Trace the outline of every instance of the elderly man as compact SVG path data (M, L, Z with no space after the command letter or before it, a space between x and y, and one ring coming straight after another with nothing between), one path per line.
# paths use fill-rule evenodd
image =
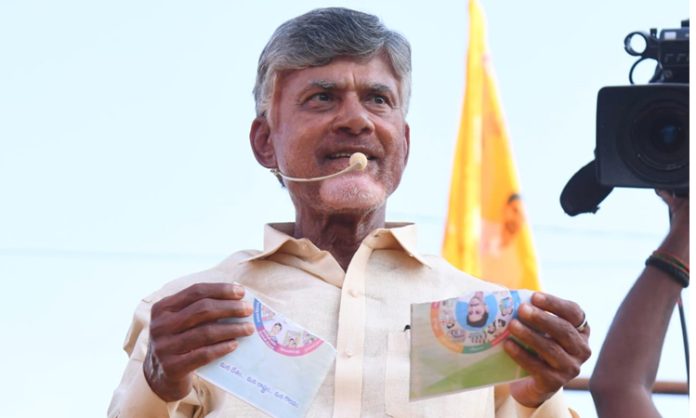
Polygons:
M261 412L195 376L194 370L236 349L239 341L255 332L251 323L219 322L222 318L250 316L252 309L241 299L247 287L272 307L336 346L337 359L308 411L311 417L409 416L458 417L572 416L559 393L563 385L578 374L581 364L589 357L588 328L582 326L584 314L575 303L539 293L519 309L520 320L510 323L511 334L535 351L535 356L509 339L504 348L531 376L511 384L414 402L408 400L409 354L403 326L409 323L410 304L453 297L470 290L493 290L496 286L459 272L439 257L421 255L416 251L414 225L385 223L386 200L398 186L409 155L410 132L405 120L410 92L410 46L402 36L385 28L377 17L343 8L318 9L284 23L276 31L260 56L255 93L257 115L250 128L251 147L259 164L289 176L303 178L325 176L344 169L355 151L367 156L367 168L317 182L284 181L295 208L295 223L266 225L263 251L240 251L212 269L176 280L141 302L124 345L131 358L108 411L111 417L191 417L262 416Z

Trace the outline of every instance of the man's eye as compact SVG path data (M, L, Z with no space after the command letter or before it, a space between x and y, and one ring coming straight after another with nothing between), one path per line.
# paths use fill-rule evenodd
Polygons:
M320 92L322 93L317 93L311 96L310 99L311 100L322 101L327 101L331 100L331 98L330 94L325 92Z
M373 103L380 105L389 105L390 103L387 97L380 95L374 95L370 98Z

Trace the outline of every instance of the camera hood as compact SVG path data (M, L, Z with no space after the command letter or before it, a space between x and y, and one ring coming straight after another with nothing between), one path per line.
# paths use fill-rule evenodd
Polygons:
M596 171L596 161L592 160L578 171L568 182L561 193L560 202L563 209L568 215L573 216L583 213L594 213L599 209L599 205L612 191L613 187L600 184L597 178Z

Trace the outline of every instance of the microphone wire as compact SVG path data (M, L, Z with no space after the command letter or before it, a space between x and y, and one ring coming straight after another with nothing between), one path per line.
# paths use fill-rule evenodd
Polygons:
M687 378L687 396L691 395L690 394L690 365L689 346L687 328L685 315L681 295L678 299L677 304L679 312L682 333L685 358Z
M311 182L324 180L332 178L343 174L353 170L363 170L366 168L368 160L364 153L358 152L354 152L350 157L348 166L338 172L324 176L308 178L303 178L293 177L283 174L278 168L270 169L271 173L289 181L298 182Z

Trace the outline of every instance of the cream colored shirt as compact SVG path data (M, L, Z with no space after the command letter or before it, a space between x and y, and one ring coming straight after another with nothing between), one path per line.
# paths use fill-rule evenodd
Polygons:
M474 289L492 289L498 286L477 279L457 270L439 257L419 255L416 250L415 226L408 224L391 224L375 231L365 238L345 272L331 254L318 248L309 240L292 238L293 223L266 225L263 251L243 251L236 253L215 267L171 282L155 293L143 299L137 309L124 346L130 358L121 382L114 393L108 413L109 417L262 417L266 415L243 401L200 379L195 379L192 392L179 402L165 403L152 392L144 377L142 366L147 349L151 306L158 300L199 282L238 282L251 290L272 308L333 344L337 350L335 366L329 373L312 404L307 417L358 417L513 417L557 418L574 416L565 405L560 391L536 410L521 406L508 394L506 385L464 392L413 402L409 402L409 342L404 327L410 320L410 304L449 298Z

